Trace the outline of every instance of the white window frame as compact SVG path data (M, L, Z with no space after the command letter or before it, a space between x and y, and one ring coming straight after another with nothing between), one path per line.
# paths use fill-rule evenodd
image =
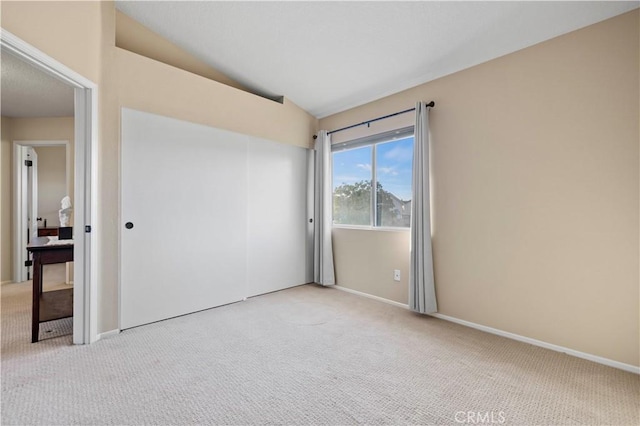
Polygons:
M332 144L331 153L372 146L371 171L371 184L370 225L336 224L332 222L332 228L360 229L382 231L409 231L411 227L376 226L377 188L377 181L376 170L377 166L376 149L377 145L402 139L415 135L415 126L412 125L389 131L376 134L343 142ZM333 189L333 181L331 186Z

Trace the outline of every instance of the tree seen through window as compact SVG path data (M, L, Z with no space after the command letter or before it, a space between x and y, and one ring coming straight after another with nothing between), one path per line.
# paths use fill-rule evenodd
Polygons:
M409 227L411 207L411 181L413 142L413 136L394 140L333 152L333 224L387 227ZM372 191L372 181L375 181L375 192ZM372 201L375 196L376 205L374 210Z

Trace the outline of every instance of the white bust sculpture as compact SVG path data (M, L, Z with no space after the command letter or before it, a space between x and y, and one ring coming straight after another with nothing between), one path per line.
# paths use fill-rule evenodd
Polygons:
M68 227L70 223L70 219L72 211L73 211L70 198L69 196L65 196L61 201L61 208L59 212L60 227Z

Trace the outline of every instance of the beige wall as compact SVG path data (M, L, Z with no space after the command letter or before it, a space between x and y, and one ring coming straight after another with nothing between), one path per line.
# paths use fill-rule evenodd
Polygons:
M44 220L38 224L43 228L46 222L47 227L56 227L60 226L59 213L62 198L70 194L67 187L66 170L66 148L63 146L42 146L35 148L38 158L38 216Z
M47 141L54 140L69 141L70 157L72 160L75 154L74 147L74 117L44 117L40 118L10 118L12 139L14 141ZM71 192L69 195L73 202L74 167L70 168L70 186Z
M102 9L100 2L90 1L83 2L61 1L1 1L1 18L2 28L14 34L97 84L100 80L101 54L102 56L101 41L103 34Z
M122 106L177 118L192 122L221 128L254 136L305 147L310 147L313 141L312 137L315 131L317 120L288 100L281 104L220 83L164 64L122 49L116 49L115 62L117 67L119 104Z
M9 281L13 278L13 236L12 232L13 214L13 142L18 141L69 140L70 157L74 157L74 117L30 118L16 118L2 117L2 155L0 163L2 210L0 221L1 225L0 230L2 268L0 272L2 282ZM71 190L70 196L73 201L73 193L74 171L72 166L70 173L69 183Z
M119 180L120 146L119 124L120 108L124 106L218 127L280 142L309 147L318 121L289 101L279 104L171 66L115 47L116 10L113 2L1 2L2 6L2 27L98 84L99 96L98 199L99 217L95 235L99 245L98 284L98 332L104 332L118 328L119 220Z
M139 54L158 61L242 90L247 90L244 86L186 52L177 46L152 31L120 11L116 11L116 46L123 49Z
M406 230L389 230L371 231L362 229L342 228L335 228L333 232L334 255L337 284L361 292L374 295L386 299L406 304L408 299L408 286L410 243L410 232ZM401 271L401 278L400 282L394 281L394 273L396 269Z
M319 127L329 130L411 107L418 100L435 100L437 106L431 111L434 263L439 313L636 366L639 362L639 100L639 14L637 10L572 33L322 120ZM334 230L338 284L398 301L401 292L388 295L390 263L375 260L394 257L404 242L402 233L393 241L381 241L364 252L358 252L376 241L375 231ZM362 262L368 253L374 253L370 263ZM369 283L357 281L361 275L371 278Z
M0 208L0 282L8 282L12 280L12 265L13 259L11 247L12 237L11 229L12 213L11 204L12 206L12 176L11 171L12 149L12 137L10 131L11 118L1 117L0 135L0 195L1 199Z

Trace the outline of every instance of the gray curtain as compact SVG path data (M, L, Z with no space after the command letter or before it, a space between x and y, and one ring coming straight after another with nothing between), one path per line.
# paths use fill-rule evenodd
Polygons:
M331 183L332 179L331 158L331 138L326 131L319 131L315 146L315 199L314 214L315 218L314 237L314 282L326 286L335 284L335 277L331 234L332 226L332 192Z
M433 267L431 236L430 211L429 162L429 127L428 108L425 102L417 102L416 107L416 118L414 144L413 173L412 185L413 189L411 219L411 253L409 283L409 307L414 311L425 314L437 312Z

